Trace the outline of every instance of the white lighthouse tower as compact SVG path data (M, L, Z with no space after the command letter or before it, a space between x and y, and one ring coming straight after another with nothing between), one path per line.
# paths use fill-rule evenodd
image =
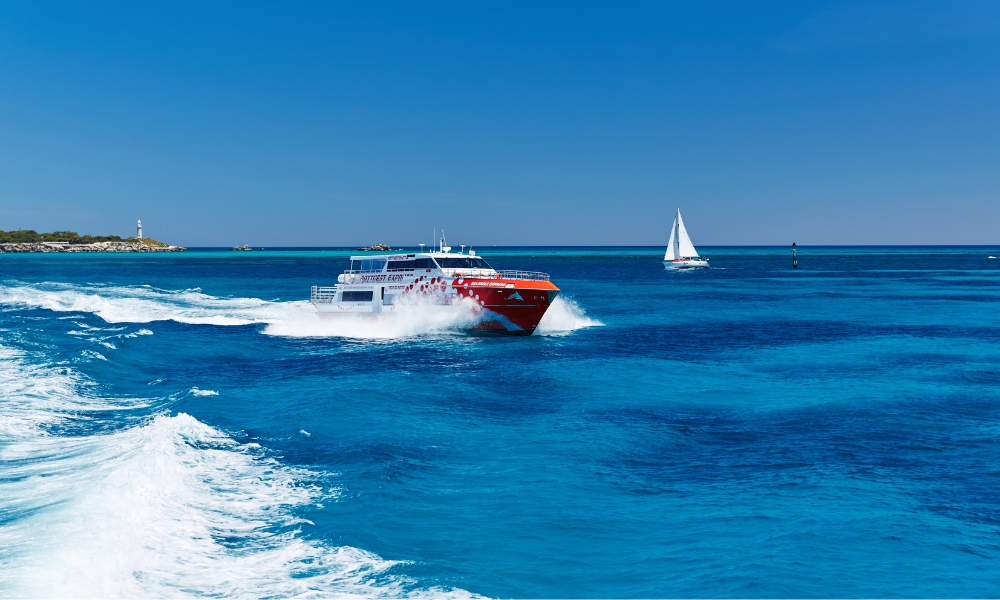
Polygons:
M138 220L137 227L137 238L139 239L143 239L142 228L141 220Z

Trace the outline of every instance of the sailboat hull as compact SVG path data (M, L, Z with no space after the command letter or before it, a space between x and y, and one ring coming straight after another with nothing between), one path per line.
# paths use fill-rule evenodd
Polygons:
M665 269L670 270L705 268L709 268L709 264L707 259L697 258L699 259L687 259L665 260L663 262Z

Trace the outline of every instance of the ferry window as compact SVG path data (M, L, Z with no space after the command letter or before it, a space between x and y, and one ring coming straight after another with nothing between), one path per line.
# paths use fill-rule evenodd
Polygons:
M414 269L414 260L408 260L406 261L390 261L388 264L388 271L410 270Z
M361 261L361 271L381 271L385 264L385 259L365 259Z
M490 269L491 267L482 259L478 257L468 257L454 258L450 257L448 258L442 258L438 260L442 268L473 268Z
M414 260L394 261L388 262L388 270L391 271L407 270L431 268L438 268L433 259L429 258L420 258Z
M342 294L342 302L371 302L373 298L373 291L344 291Z

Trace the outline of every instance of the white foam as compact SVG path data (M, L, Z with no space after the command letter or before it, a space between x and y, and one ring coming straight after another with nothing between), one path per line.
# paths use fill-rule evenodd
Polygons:
M69 597L143 597L205 595L233 597L292 596L311 592L330 593L382 594L400 585L390 580L379 587L370 578L395 564L361 550L347 547L333 548L302 538L289 509L317 502L325 493L316 486L301 484L308 476L270 460L256 457L219 432L181 413L175 417L159 416L147 425L107 436L39 440L4 449L4 460L25 461L15 483L4 485L4 497L30 504L33 513L5 527L2 537L6 549L2 582L16 596ZM44 462L26 460L41 455L47 457Z
M213 390L202 390L197 387L193 387L189 390L192 395L199 396L219 396L218 392Z
M86 350L81 352L81 356L92 359L96 359L104 361L108 360L104 355L99 352L91 350Z
M205 294L198 290L167 291L145 286L79 286L70 284L49 283L29 285L0 285L0 304L41 308L61 312L83 312L96 314L109 323L144 323L169 320L190 324L241 325L274 320L290 309L287 305L302 305L303 309L309 306L308 302L292 303L274 303L252 298L219 298Z
M564 335L580 329L590 327L603 326L602 322L588 317L582 307L572 299L558 295L544 315L535 331L535 335Z
M263 334L286 337L339 337L363 339L395 339L426 335L456 334L472 328L481 317L479 308L468 299L451 306L432 305L416 299L397 305L396 315L379 317L342 315L322 319L308 301L271 302L254 298L219 298L205 294L198 290L168 291L145 286L85 286L51 284L0 285L0 304L34 307L63 312L90 312L110 323L144 323L167 320L191 324L233 325L264 324ZM563 335L582 328L603 325L599 321L589 318L576 302L563 296L558 296L546 313L535 332L539 335ZM146 328L122 337L152 334Z
M395 304L395 314L378 316L366 315L335 315L321 318L308 303L308 310L289 313L286 318L272 322L263 330L264 334L288 337L340 337L364 339L392 339L437 334L435 335L458 333L472 328L480 319L480 311L475 302L467 298L453 305L445 306L432 304L428 301L416 298Z
M77 390L88 385L74 370L59 366L30 364L23 351L0 345L0 439L0 450L9 442L44 434L46 427L61 424L72 418L78 419L87 418L88 413L95 411L146 407L147 403L134 401L123 403L108 399L98 399L84 400L77 394Z
M467 598L468 593L436 589L412 591L414 582L385 572L394 562L357 548L332 546L304 537L294 511L336 495L336 491L323 487L317 474L286 466L264 455L253 445L244 445L186 414L154 416L107 434L61 436L50 426L87 418L88 411L144 407L147 401L116 401L88 395L89 383L79 374L61 365L33 364L23 352L0 346L0 482L0 509L6 520L0 531L0 587L5 595L17 597L155 597L198 596L236 597L444 595Z

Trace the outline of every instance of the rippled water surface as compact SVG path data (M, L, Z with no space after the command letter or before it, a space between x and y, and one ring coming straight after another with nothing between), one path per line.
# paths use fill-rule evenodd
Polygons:
M658 248L483 249L494 267L547 271L563 292L537 334L526 339L469 334L464 316L414 313L393 321L319 321L306 301L309 286L334 283L349 251L193 252L174 255L0 255L0 593L6 596L286 596L309 593L541 597L768 596L1000 596L1000 257L1000 248L803 248L795 271L786 248L710 248L711 271L665 273Z

